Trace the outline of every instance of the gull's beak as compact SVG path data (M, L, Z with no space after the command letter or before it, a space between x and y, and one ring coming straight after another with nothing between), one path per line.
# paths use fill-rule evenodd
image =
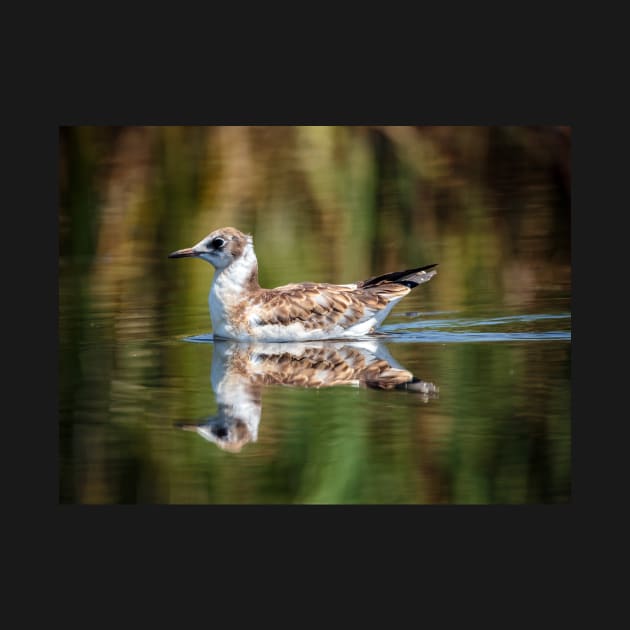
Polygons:
M194 257L199 256L200 252L196 251L192 248L186 248L175 251L168 255L168 259L169 258Z

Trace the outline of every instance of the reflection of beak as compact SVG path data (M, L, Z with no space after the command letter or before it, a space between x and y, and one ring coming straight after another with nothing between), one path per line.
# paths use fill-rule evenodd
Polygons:
M186 431L197 432L198 426L199 425L182 422L175 422L174 425L175 428L178 428Z
M196 251L192 248L186 248L175 251L168 255L168 259L169 258L194 257L199 256L200 252Z

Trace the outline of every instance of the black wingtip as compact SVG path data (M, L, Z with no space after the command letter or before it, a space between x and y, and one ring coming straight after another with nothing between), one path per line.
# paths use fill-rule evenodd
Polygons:
M363 288L367 288L386 281L401 284L410 288L415 288L419 283L409 279L409 277L422 272L429 272L438 266L438 263L431 264L416 268L409 269L402 271L385 274L372 278L358 284L359 287ZM429 277L432 277L436 272Z
M440 264L438 263L434 263L419 268L414 270L411 270L411 273L431 270L435 268Z

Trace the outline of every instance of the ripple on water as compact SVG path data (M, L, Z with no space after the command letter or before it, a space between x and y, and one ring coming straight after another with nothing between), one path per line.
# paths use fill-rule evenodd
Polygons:
M473 318L421 319L411 322L407 321L383 326L380 331L393 341L444 343L453 342L479 342L555 340L570 341L571 337L570 324L571 313L562 313L558 314L530 314L483 318ZM555 326L564 320L568 325L560 325L560 329L548 330L550 322ZM497 331L496 327L505 326L507 330ZM492 330L477 330L486 327ZM476 330L466 330L472 328Z
M552 340L571 341L570 323L571 313L561 313L559 314L527 314L475 319L471 318L421 319L385 325L379 329L379 337L393 342L419 342L442 343L521 341L547 341ZM213 343L213 335L209 333L187 337L183 340L195 343ZM568 323L559 330L545 330L550 322L559 322L564 320ZM499 326L507 326L509 330L499 331L495 330L483 331L477 329L485 327L495 328ZM446 312L430 314L449 314ZM477 330L465 330L472 327Z

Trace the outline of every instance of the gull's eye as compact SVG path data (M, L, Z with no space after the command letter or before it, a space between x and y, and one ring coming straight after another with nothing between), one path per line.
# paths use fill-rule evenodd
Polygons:
M210 246L215 249L219 249L223 247L224 246L226 241L222 238L220 237L216 237L211 241Z
M224 438L228 436L228 430L226 427L222 426L221 427L217 427L214 431L215 435L219 438Z

